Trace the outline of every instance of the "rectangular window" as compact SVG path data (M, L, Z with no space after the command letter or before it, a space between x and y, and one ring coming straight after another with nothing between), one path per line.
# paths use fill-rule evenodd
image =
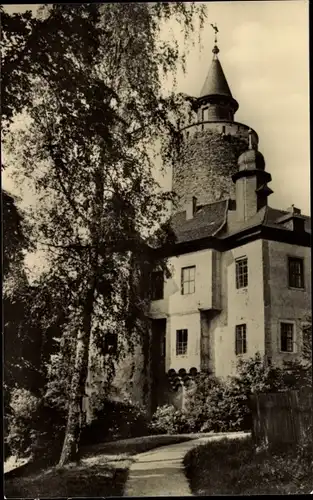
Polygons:
M181 293L182 295L193 294L195 291L195 266L190 266L192 267L188 267L182 268L181 279Z
M156 271L152 273L152 288L151 299L154 300L162 300L164 296L164 278L163 271Z
M247 352L246 328L246 324L236 325L236 329L235 336L236 334L235 343L236 343L235 348L236 355L238 355L243 354Z
M202 109L202 121L207 121L208 119L208 107L206 107Z
M118 342L117 334L115 333L106 333L104 339L105 344L104 348L105 354L111 354L115 355L117 352L117 340Z
M177 330L176 333L176 354L177 356L182 355L186 355L187 353L188 336L188 332L187 328L182 330Z
M236 259L236 288L238 289L243 288L248 286L248 261L247 257L241 257L243 258Z
M281 340L280 338L281 350L283 352L294 352L294 325L293 323L281 322L280 325L280 334Z
M294 258L290 257L288 258L289 276L289 286L295 288L304 288L304 272L303 259L299 258Z

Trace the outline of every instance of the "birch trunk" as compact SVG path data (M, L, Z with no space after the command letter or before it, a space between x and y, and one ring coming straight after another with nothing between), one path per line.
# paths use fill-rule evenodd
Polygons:
M90 341L92 313L93 309L94 286L91 286L86 302L84 314L83 327L78 333L77 338L75 362L71 384L71 389L66 430L63 446L59 462L60 467L71 461L77 460L78 456L81 429L83 422L83 400L85 393L85 388L88 372L89 345Z
M98 250L101 239L101 218L103 207L103 193L104 185L102 168L99 164L94 171L94 182L95 190L93 202L93 215L89 229L90 231L92 247L91 264L91 276L89 289L87 292L83 313L83 325L82 330L78 332L76 350L76 356L74 369L71 384L71 390L66 431L62 450L59 462L60 467L64 465L70 461L77 460L79 451L79 446L81 430L85 421L85 417L83 409L83 402L88 374L89 351L92 323L92 318L94 307L95 292L97 284L98 262Z

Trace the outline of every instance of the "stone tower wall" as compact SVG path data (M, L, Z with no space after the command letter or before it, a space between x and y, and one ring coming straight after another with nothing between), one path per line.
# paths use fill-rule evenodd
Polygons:
M173 170L173 191L177 194L179 199L178 210L183 210L188 198L192 196L197 196L197 204L202 205L235 196L235 186L231 177L238 169L237 161L239 156L248 148L248 135L249 127L235 122L208 122L196 124L183 129L184 141L179 160ZM258 136L254 131L253 139L257 144Z

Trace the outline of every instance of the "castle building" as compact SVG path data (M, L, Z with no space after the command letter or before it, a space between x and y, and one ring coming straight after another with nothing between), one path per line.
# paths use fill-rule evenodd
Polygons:
M218 56L219 50L215 44L211 67L192 112L181 130L184 140L181 156L173 171L173 190L178 195L179 203L172 216L172 225L177 241L166 254L171 272L170 279L164 279L162 272L156 270L153 279L153 294L150 311L152 326L153 357L152 363L154 406L171 402L179 405L179 392L183 391L184 381L197 372L206 371L221 378L235 373L237 361L240 357L248 358L259 352L268 364L281 365L283 361L296 358L301 352L301 325L311 308L311 270L310 245L311 239L310 218L301 214L301 210L294 207L280 210L269 207L271 174L266 170L264 157L258 150L258 134L247 125L236 122L234 117L239 105L232 95Z

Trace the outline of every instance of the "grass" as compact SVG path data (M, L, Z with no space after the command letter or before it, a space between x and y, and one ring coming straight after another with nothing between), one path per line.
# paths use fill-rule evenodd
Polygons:
M313 470L312 463L302 460L293 452L277 453L276 454L263 451L256 453L250 436L239 440L224 439L219 441L213 441L190 450L185 457L184 462L186 473L189 480L192 493L197 496L216 495L229 495L291 494L310 493L313 489ZM313 458L313 449L312 451L311 462Z
M26 476L12 478L5 480L5 497L10 498L77 497L85 497L90 498L95 497L122 496L128 475L128 470L134 459L133 455L151 450L157 447L178 443L191 439L193 437L160 435L161 436L151 436L122 440L110 443L102 443L82 449L82 457L79 464L70 464L62 468L54 467Z

